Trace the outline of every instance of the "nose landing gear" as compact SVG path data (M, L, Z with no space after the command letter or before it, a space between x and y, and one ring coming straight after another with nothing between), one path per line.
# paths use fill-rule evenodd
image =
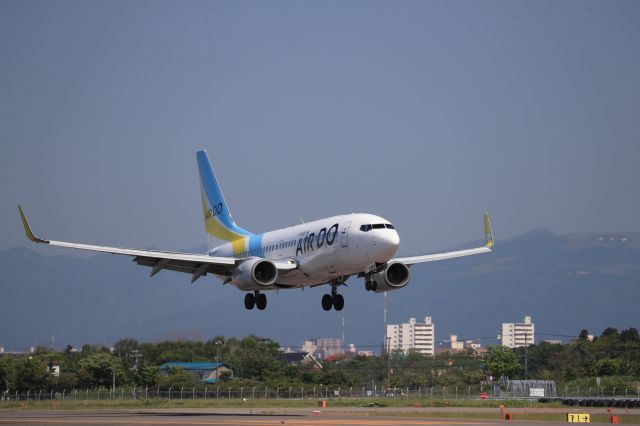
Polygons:
M264 310L267 305L267 300L266 295L258 291L254 291L254 293L247 293L244 300L245 308L248 310L252 310L255 306L259 310Z
M377 282L372 280L367 280L369 279L365 280L365 287L366 291L375 291L377 288Z

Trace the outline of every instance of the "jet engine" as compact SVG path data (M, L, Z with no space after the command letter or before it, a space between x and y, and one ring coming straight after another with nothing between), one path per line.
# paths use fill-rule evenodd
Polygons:
M394 263L388 264L384 270L375 273L370 277L371 290L375 292L380 292L396 290L405 286L408 284L410 276L409 269L404 263L395 262Z
M270 260L255 258L253 259L249 259L240 264L233 272L232 275L231 283L241 290L256 290L262 287L270 286L276 282L278 275L277 267Z

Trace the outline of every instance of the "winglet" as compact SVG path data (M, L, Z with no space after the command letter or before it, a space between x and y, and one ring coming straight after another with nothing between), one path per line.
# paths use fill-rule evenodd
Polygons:
M26 218L20 205L18 205L19 214L20 214L22 222L27 238L32 241L38 243L44 243L48 245L49 241L41 239L35 236L31 230Z
M485 247L489 248L493 248L494 244L494 242L490 223L489 216L487 212L485 212L484 215L484 219L485 241L486 239Z

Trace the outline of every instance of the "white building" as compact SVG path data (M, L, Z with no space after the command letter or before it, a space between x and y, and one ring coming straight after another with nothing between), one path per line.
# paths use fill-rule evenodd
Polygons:
M336 354L340 354L344 353L342 339L332 338L320 338L316 339L305 340L301 348L302 351L311 353L318 358L323 359Z
M525 316L522 323L502 323L502 330L501 339L502 345L511 348L515 348L528 346L534 344L535 336L535 327L531 316Z
M480 343L473 340L466 340L465 342L465 346L466 348L470 348L474 350L477 350L481 348L481 344Z
M462 341L458 341L457 336L458 335L450 335L451 350L460 351L464 350L464 342Z
M426 316L423 323L417 323L415 318L410 318L408 323L386 326L385 334L386 350L389 351L401 350L406 353L412 349L420 353L433 356L435 352L435 327L430 316Z

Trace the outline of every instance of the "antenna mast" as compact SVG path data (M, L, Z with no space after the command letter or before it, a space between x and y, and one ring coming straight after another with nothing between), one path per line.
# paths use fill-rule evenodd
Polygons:
M384 295L384 324L386 328L387 322L387 302L388 304L387 297L387 293L385 290Z

